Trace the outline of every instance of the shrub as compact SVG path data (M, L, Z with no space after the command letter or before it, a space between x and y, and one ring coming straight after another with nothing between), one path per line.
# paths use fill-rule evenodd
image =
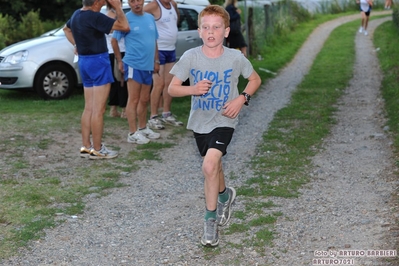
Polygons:
M17 23L15 19L8 15L4 16L0 14L0 49L1 49L8 45L13 43L12 34L14 30L15 32L15 25L17 25Z
M23 40L28 39L39 36L44 33L42 24L39 17L39 11L30 11L27 15L21 16L21 20L19 23L13 18L9 16L6 16L7 20L6 24L7 28L4 32L6 32L5 44L6 46Z
M40 10L36 11L38 12L32 11L31 11L27 14L25 16L21 17L21 22L18 27L18 32L20 35L22 40L23 39L27 39L35 37L42 34L43 32L43 27L40 18L39 14Z

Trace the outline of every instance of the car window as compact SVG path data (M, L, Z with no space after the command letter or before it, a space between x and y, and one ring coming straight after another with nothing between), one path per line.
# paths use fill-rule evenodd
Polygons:
M197 20L198 18L198 13L194 10L193 9L179 8L180 17L178 25L178 30L180 31L197 30L198 28Z

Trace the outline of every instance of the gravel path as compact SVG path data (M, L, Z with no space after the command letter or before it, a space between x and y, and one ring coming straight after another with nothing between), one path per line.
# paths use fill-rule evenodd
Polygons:
M127 175L121 180L129 186L115 189L110 195L101 198L87 197L87 211L77 218L68 217L67 221L56 228L47 230L44 239L33 243L28 250L21 251L21 255L2 262L2 265L223 265L227 258L231 261L237 260L237 265L311 265L314 258L314 249L320 251L347 249L357 250L394 249L394 236L389 230L395 221L388 202L397 183L393 181L392 168L393 164L389 138L384 131L383 104L379 94L381 75L371 41L373 30L383 19L370 22L368 37L358 34L356 38L357 58L353 80L339 104L339 111L336 115L339 123L334 127L331 136L325 140L324 150L314 158L313 180L301 190L302 196L296 199L271 198L278 206L272 211L281 211L283 215L276 225L277 236L272 247L266 247L268 256L263 257L251 249L237 250L226 248L226 243L241 241L238 235L221 235L219 254L211 261L207 260L199 243L202 232L202 223L204 206L203 183L200 158L190 134L180 140L180 144L166 151L161 162L144 163L142 169L131 175ZM274 114L288 103L292 92L301 81L332 30L343 23L360 18L356 15L337 19L324 24L315 30L290 64L264 86L253 99L249 108L244 111L224 163L226 174L234 173L238 178L228 181L229 185L239 187L252 173L244 165L254 154L256 147ZM382 260L360 257L355 259L355 265L390 265ZM238 196L234 210L244 209Z

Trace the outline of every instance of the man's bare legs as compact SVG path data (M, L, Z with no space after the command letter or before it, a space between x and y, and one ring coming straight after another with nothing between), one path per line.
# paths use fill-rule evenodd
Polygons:
M159 103L161 102L161 95L163 100L163 112L171 112L171 106L172 98L168 92L168 87L171 81L173 76L169 73L175 63L168 63L164 65L160 65L160 69L158 73L153 74L153 88L151 92L151 116L159 115L158 114Z
M365 33L363 34L368 35L367 29L368 25L369 17L366 13L367 12L361 11L361 25L359 29L359 33Z
M104 124L103 121L103 116L105 112L106 107L106 103L109 93L110 87L110 83L100 86L88 87L90 88L85 87L84 90L85 105L83 113L81 119L82 142L83 146L87 147L91 147L90 138L90 134L92 135L93 143L93 147L96 151L101 149L103 129Z
M158 73L154 73L153 76L153 87L151 93L150 99L151 101L150 106L151 104L151 117L158 115L158 109L161 97L162 92L165 85L164 77L165 69L165 65L160 65L160 68Z
M171 109L172 97L169 95L168 90L169 85L173 77L173 75L169 73L175 63L174 62L172 63L168 63L164 65L164 71L163 75L164 81L162 94L163 100L163 112L171 112Z
M153 88L151 92L151 111L150 120L154 117L158 116L158 111L161 102L163 105L163 116L160 120L176 126L180 126L184 124L176 119L171 114L171 110L172 98L168 92L168 88L173 76L169 73L175 63L174 62L170 63L166 63L165 65L160 65L160 69L158 73L153 74ZM161 129L165 127L159 125L154 121L150 121L150 126L156 129Z
M147 107L150 100L150 92L151 86L149 85L141 84L140 87L140 97L139 102L137 107L137 111L138 125L139 129L142 129L146 127L147 121Z
M361 25L365 31L367 30L368 22L369 17L364 13L366 12L361 12Z
M141 89L140 90L141 84L131 79L128 79L127 85L128 91L128 98L126 108L126 114L129 126L129 132L134 134L137 130L137 123L136 121L138 117L138 107L140 99Z
M127 86L129 94L126 109L126 113L129 125L129 129L128 142L133 143L142 144L146 144L152 139L156 139L160 137L160 134L154 132L147 127L147 111L148 103L150 99L150 93L151 85L141 84L129 78Z

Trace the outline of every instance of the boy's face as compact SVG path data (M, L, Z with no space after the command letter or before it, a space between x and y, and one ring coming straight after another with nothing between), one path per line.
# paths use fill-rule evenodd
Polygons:
M223 44L224 39L228 36L229 32L229 28L226 28L222 17L215 15L206 15L201 18L201 24L198 30L201 38L206 46L211 47L215 47L218 45Z
M129 0L128 2L132 12L136 14L143 14L143 12L144 0Z

